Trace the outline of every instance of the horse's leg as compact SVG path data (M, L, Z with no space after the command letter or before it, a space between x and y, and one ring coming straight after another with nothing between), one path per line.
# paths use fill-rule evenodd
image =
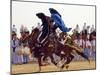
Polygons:
M68 54L70 55L67 57L67 64L69 64L72 60L74 57L72 54Z
M66 66L66 69L68 69L69 65L68 65L72 60L74 57L73 55L69 54L68 55L66 58L68 59L66 59L67 61L63 64L61 68L64 68ZM67 64L67 66L65 65Z
M41 57L42 57L40 52L38 48L38 51L36 53L37 55L39 68L39 73L41 70L41 65L42 65L41 61Z
M48 56L49 55L44 55L42 59L42 61L44 64L42 65L47 66L45 65L49 64L46 59Z
M51 62L56 66L57 66L57 64L54 60L54 58L52 54L50 57L51 58Z
M61 71L64 67L68 68L69 66L67 63L67 61L64 57L61 61L65 62L60 66L60 69ZM67 65L67 66L66 67L66 65Z
M47 56L48 55L44 55L43 60L44 62L46 60Z
M58 67L60 67L60 71L64 68L65 64L61 64L65 61L65 57L67 57L63 54L61 54L57 53L58 56L60 56L60 60L57 64ZM62 63L62 61L63 61L63 62Z
M41 69L41 64L42 66L41 61L41 57L39 55L38 59L39 71L40 73Z

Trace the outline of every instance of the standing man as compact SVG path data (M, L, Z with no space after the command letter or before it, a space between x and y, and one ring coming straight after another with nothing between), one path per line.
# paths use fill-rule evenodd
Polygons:
M21 24L20 33L24 32L25 28L23 24L22 26Z
M16 50L19 46L19 39L17 37L16 33L13 33L12 36L11 44L12 52L12 63L14 64L18 64L19 62L19 58L17 54L16 55Z
M17 47L19 46L19 38L18 40L17 36L15 32L12 36L11 47L12 45L13 51L14 53L16 48Z
M90 30L91 34L94 30L95 31L94 25L93 24Z
M25 27L24 30L24 35L25 33L23 40L22 44L23 42L23 48L24 52L28 52L26 51L28 50L29 51L28 47L29 49L29 40L28 39L29 35L29 31L27 27ZM23 64L27 64L29 60L29 55L28 57L27 53L24 53L23 56Z
M84 21L83 32L85 32L86 28L86 21L85 23Z
M12 30L12 32L17 33L17 29L16 29L15 25L13 25Z
M78 24L77 24L75 29L76 33L80 33L79 32L80 29Z

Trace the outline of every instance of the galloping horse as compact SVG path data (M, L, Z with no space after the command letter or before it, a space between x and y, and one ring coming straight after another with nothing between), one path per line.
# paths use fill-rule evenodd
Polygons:
M73 50L74 50L80 55L86 59L88 60L88 56L87 58L82 52L80 52L75 48L68 45L64 45L60 43L57 39L56 33L53 29L52 23L53 24L51 19L49 17L41 15L40 19L42 19L43 24L47 25L49 31L48 32L47 39L46 37L45 42L44 40L42 44L40 44L37 40L37 39L40 33L39 29L35 28L31 34L30 33L29 41L29 45L32 51L33 54L34 52L34 56L38 59L39 67L39 72L41 69L41 57L44 56L44 59L48 57L52 58L51 59L51 62L57 66L57 64L54 60L53 53L54 53L59 56L61 57L61 61L63 59L67 61L60 67L62 68L66 65L64 64L69 64L72 60L74 57L72 54ZM64 53L63 55L61 52L62 50ZM45 21L43 20L45 17Z

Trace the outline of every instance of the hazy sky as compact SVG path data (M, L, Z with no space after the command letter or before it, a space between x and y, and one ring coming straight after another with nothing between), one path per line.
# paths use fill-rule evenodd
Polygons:
M85 21L87 23L85 24L92 26L90 25L95 25L95 7L91 6L85 6L73 5L69 5L55 4L41 3L25 2L19 2L13 1L12 4L12 24L15 24L17 29L18 35L19 35L20 30L19 32L20 27L22 24L26 26L30 31L33 25L34 26L36 27L38 22L42 23L41 22L36 16L36 13L41 12L45 13L46 15L50 16L49 10L47 9L52 8L53 8L57 10L62 15L62 19L63 19L67 27L70 27L75 28L76 24L79 24L81 30L84 24Z

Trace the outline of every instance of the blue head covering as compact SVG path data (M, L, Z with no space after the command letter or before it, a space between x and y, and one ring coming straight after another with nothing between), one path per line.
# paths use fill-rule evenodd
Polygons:
M50 13L53 14L57 14L61 17L60 13L56 10L53 8L49 8Z

